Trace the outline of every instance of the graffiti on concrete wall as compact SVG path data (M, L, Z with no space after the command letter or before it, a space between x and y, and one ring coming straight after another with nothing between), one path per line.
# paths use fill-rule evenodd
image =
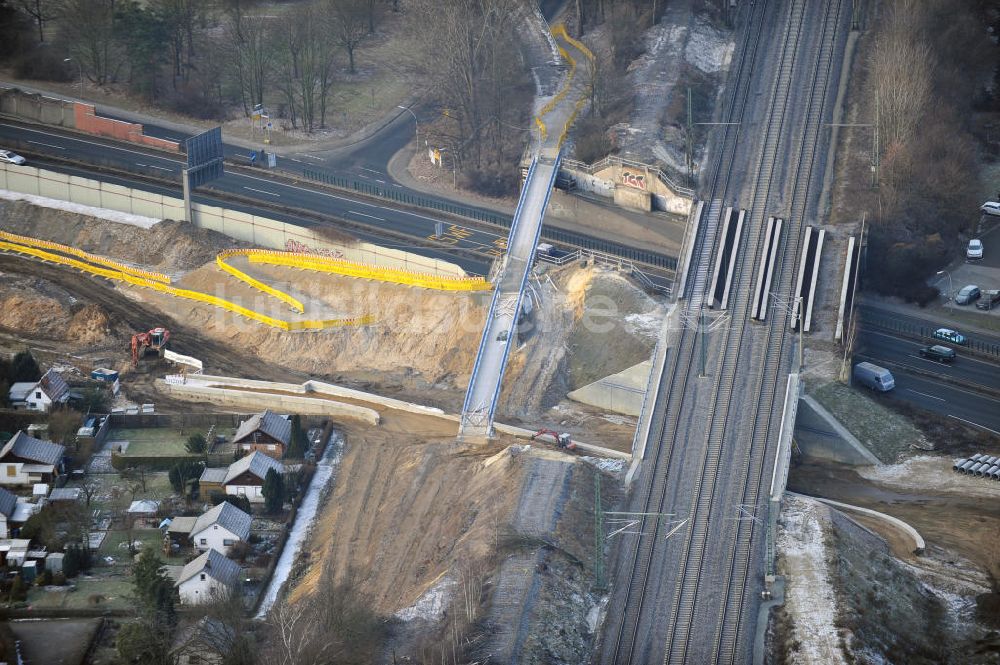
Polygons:
M624 185L645 191L647 188L644 174L638 174L627 171L622 171L622 181Z

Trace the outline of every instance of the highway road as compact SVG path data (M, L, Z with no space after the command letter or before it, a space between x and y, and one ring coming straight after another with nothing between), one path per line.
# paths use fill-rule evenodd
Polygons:
M972 392L1000 395L1000 367L997 363L978 357L973 357L960 346L939 342L933 342L955 349L958 355L952 363L944 363L921 357L918 351L931 343L902 338L879 330L862 329L858 331L854 355L888 368L895 374L897 369L914 374L934 375L939 383L959 385Z
M981 330L977 330L947 321L944 317L921 316L915 313L902 313L895 309L882 308L875 304L863 303L858 305L859 325L863 328L890 333L897 333L897 336L928 337L938 328L950 328L956 330L966 336L970 347L1000 358L1000 335Z
M292 214L299 211L327 216L326 223L337 228L337 218L348 221L350 228L342 229L354 235L360 227L365 238L386 245L437 257L452 254L472 256L481 267L476 272L485 273L491 262L505 252L510 217L489 213L501 221L496 225L441 214L422 205L437 205L422 195L409 206L392 201L408 197L403 186L379 178L357 184L361 191L373 193L378 190L379 196L365 196L350 189L357 180L349 181L347 190L321 186L309 180L297 179L262 169L229 168L222 178L196 190L204 197L212 197L218 206L221 197L237 196L249 207L255 199L263 207L251 211L270 217L273 210ZM156 180L161 190L179 197L181 171L185 164L183 156L69 132L60 129L0 120L0 143L25 153L33 164L67 172L70 165L92 177L112 180L92 167L116 170L120 182L128 180L127 173ZM634 261L642 266L652 280L665 285L672 281L673 258L617 242L556 228L543 229L543 239L556 245L556 255L580 248L597 250ZM358 147L345 158L359 170L363 170L365 150ZM399 242L402 236L418 241L410 245ZM394 123L389 134L401 130ZM452 206L447 209L454 212L462 209Z
M932 377L912 374L899 368L892 368L892 372L896 382L894 390L877 397L881 399L901 401L937 414L954 421L995 435L1000 436L1000 400L972 392L966 389L944 383ZM854 357L853 362L859 362L870 358L860 354Z

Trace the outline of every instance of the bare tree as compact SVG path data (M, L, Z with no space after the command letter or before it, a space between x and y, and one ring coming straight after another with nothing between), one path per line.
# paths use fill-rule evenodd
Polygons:
M349 73L356 74L355 57L355 50L361 42L374 28L373 20L368 6L369 0L328 0L328 10L334 35L349 57Z
M270 35L270 28L275 21L265 16L244 14L238 6L230 13L226 29L226 40L229 44L231 61L237 77L237 82L245 114L249 116L250 112L255 105L262 104L267 75L273 63L273 52Z
M44 25L50 21L58 17L60 4L58 0L15 0L14 5L23 12L29 15L36 23L38 29L39 41L44 43Z
M68 45L70 54L79 64L90 80L100 86L114 81L123 61L123 55L114 34L115 8L115 0L63 0L60 17L60 36Z

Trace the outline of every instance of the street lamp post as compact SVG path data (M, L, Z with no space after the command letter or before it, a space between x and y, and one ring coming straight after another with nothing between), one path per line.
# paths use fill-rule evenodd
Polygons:
M402 106L403 105L397 105L397 108L404 110L408 112L413 116L415 124L415 137L418 143L419 148L419 123L418 119L416 115L411 108Z
M939 276L943 274L947 276L949 281L949 288L947 296L949 301L951 299L951 295L953 291L953 286L951 274L948 270L941 270L936 273Z
M79 79L80 97L83 98L83 83L82 64L77 60L75 61L78 66L79 74ZM63 62L67 62L74 61L73 57L68 57L63 60Z

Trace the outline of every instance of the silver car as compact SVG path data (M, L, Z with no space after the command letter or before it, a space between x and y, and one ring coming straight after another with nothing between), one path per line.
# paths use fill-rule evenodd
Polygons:
M26 162L25 158L10 151L4 150L0 150L0 162L9 163L15 165L24 165Z
M975 285L967 285L958 292L955 298L955 303L958 305L967 305L972 303L981 297L981 292L979 287Z

